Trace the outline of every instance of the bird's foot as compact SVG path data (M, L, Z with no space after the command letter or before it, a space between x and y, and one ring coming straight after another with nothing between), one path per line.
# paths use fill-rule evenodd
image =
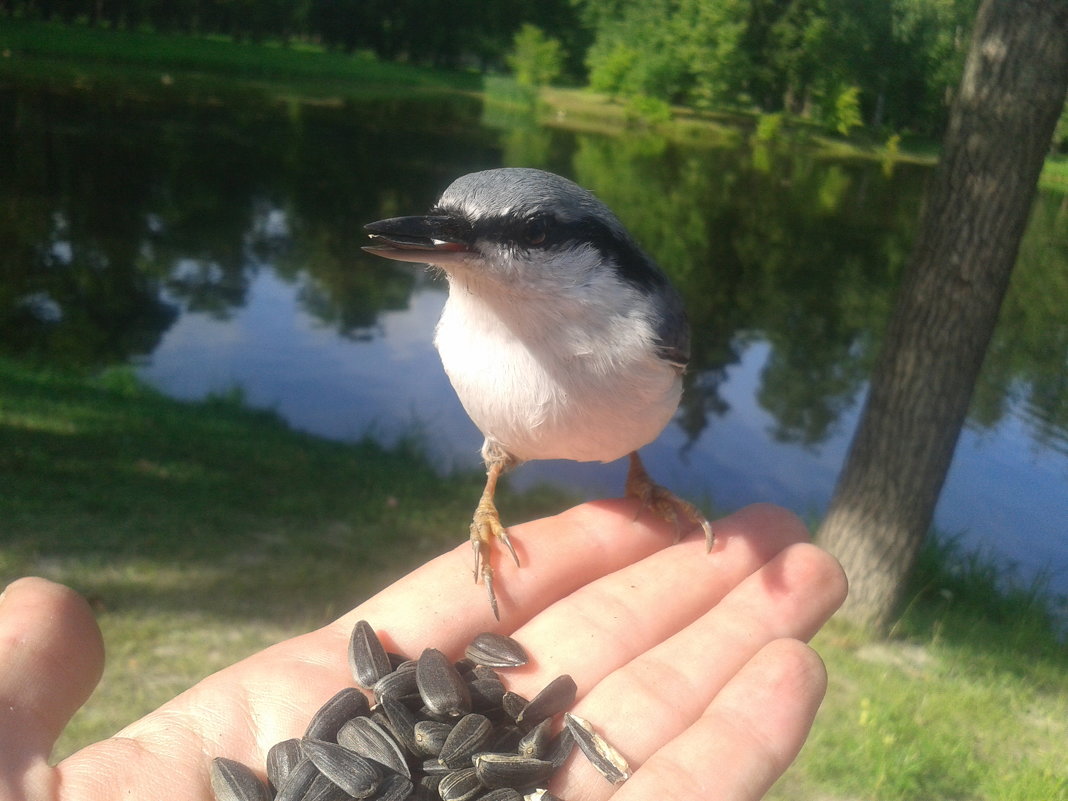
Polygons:
M715 543L715 535L708 520L695 505L679 497L669 490L653 482L636 452L632 452L625 490L627 497L636 498L640 504L635 517L647 508L674 526L676 543L682 535L693 527L700 527L704 533L707 551L711 551ZM684 522L692 525L686 529L682 529Z
M470 529L470 537L474 555L474 577L476 582L481 578L486 588L490 604L495 618L500 619L497 600L493 587L493 570L490 564L490 555L493 541L498 541L506 547L518 568L519 562L516 552L512 544L506 528L501 524L499 514L492 499L484 494L474 513Z

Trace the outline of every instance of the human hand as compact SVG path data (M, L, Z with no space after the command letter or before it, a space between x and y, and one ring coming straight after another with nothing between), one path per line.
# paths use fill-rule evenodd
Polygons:
M718 546L706 555L703 540L692 536L673 546L666 526L645 514L634 520L634 502L614 501L582 505L562 514L509 529L524 567L518 570L506 559L496 564L503 620L494 622L482 588L471 583L469 546L464 544L421 567L333 623L267 649L209 677L110 739L89 746L51 768L46 761L58 734L98 681L104 661L99 631L85 602L72 591L41 579L23 579L9 586L0 605L0 799L33 801L212 800L208 776L210 758L223 755L259 769L271 744L302 734L312 713L341 687L353 684L347 663L348 638L357 619L368 619L389 650L416 656L430 646L457 657L474 635L490 629L512 634L530 652L531 663L504 676L509 689L530 697L555 676L569 672L579 687L575 713L589 720L629 759L635 774L622 786L609 785L577 751L553 781L552 792L568 801L646 799L758 799L791 763L804 740L826 687L820 658L801 642L814 634L845 598L845 579L835 560L806 542L807 530L793 515L771 506L751 506L714 524Z

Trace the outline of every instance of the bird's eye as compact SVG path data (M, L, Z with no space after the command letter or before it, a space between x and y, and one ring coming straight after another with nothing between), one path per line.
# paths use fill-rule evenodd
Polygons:
M545 243L548 236L549 226L549 222L547 218L543 217L538 217L527 222L523 230L523 240L526 245L531 246L539 246Z

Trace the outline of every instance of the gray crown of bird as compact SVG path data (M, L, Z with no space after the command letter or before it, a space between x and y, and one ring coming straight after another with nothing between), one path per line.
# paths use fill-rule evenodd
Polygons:
M373 243L364 250L390 259L431 265L445 273L450 290L434 338L445 370L463 406L485 438L481 451L488 477L470 526L476 582L481 576L495 616L500 618L490 558L492 543L501 542L519 566L519 561L493 500L500 474L528 460L559 459L608 462L630 455L626 494L639 500L638 515L646 508L674 524L677 541L686 525L703 529L708 549L715 543L711 527L698 508L651 481L636 451L656 438L676 412L682 392L682 375L689 358L689 329L680 298L661 269L634 241L617 217L593 194L566 178L536 169L502 168L467 174L453 181L427 215L392 218L365 225Z

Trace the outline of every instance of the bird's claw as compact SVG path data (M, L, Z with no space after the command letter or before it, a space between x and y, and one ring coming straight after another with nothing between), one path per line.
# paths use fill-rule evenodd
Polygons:
M702 512L693 504L679 497L668 489L653 482L641 462L636 453L632 453L630 467L626 483L626 496L636 498L640 503L635 515L635 519L646 509L653 511L656 515L672 524L674 531L674 542L678 542L689 529L684 529L680 522L684 521L702 529L705 539L707 551L711 551L715 543L715 535L709 522Z
M499 620L499 609L493 586L494 573L490 563L491 543L495 540L500 542L506 547L517 567L521 564L505 527L501 524L498 511L492 501L484 498L476 508L470 528L470 536L474 554L474 579L477 584L480 577L486 588L490 604L495 617Z

